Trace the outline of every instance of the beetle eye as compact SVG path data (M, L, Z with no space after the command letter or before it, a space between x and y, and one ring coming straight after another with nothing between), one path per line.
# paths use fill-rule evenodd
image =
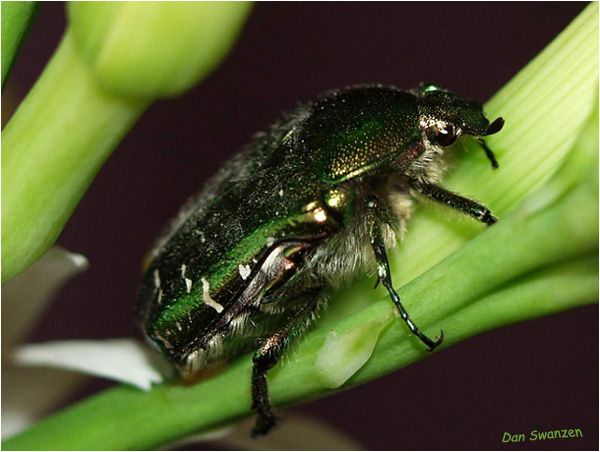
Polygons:
M444 128L437 130L436 141L442 146L448 146L454 143L457 137L454 133L454 129L453 129L452 125L448 125Z

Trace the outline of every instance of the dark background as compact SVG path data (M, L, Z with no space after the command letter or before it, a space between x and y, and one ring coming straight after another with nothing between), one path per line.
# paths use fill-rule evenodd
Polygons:
M584 3L286 3L263 3L256 5L235 48L221 66L199 86L181 98L156 102L143 116L102 169L57 242L88 257L92 267L64 288L30 340L35 341L76 338L142 337L134 320L134 299L143 256L162 227L188 197L256 132L301 100L309 100L325 89L366 82L389 84L409 88L422 81L435 82L465 96L485 101L549 43L584 7ZM598 307L591 306L482 334L393 374L351 390L292 408L334 425L370 449L598 449ZM12 74L3 99L4 115L30 89L59 40L65 25L64 5L46 2L42 7ZM501 443L502 434L580 428L585 438L522 443L515 447ZM82 396L108 385L96 379Z

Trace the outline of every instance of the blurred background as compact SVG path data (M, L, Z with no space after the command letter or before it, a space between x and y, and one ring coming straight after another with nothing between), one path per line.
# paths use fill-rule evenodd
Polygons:
M464 96L484 102L539 52L585 7L585 3L339 3L257 3L231 55L201 85L180 98L156 102L143 116L102 169L57 242L68 249L86 255L91 268L70 282L60 293L29 341L84 338L142 337L134 318L134 303L143 257L168 219L239 148L297 102L313 99L323 90L359 83L382 83L410 89L422 81L435 82ZM520 443L518 449L598 449L598 306L591 306L482 334L395 373L353 389L280 411L284 417L295 411L333 425L367 449L513 449L501 441L504 432L528 434L531 430L581 429L585 438ZM32 86L59 41L65 25L64 4L44 3L18 58L1 100L4 122ZM66 404L111 385L95 378Z

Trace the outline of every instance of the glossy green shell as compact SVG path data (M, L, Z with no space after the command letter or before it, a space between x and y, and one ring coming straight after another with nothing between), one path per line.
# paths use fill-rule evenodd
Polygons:
M194 199L190 200L151 251L151 261L145 273L138 295L137 314L149 337L155 341L163 351L177 363L181 363L189 353L209 339L211 327L219 320L220 313L204 301L204 285L208 284L210 297L226 311L234 304L256 268L269 250L278 243L291 238L315 241L326 236L338 227L329 217L326 222L314 216L323 215L323 200L321 183L308 164L293 153L293 125L307 112L304 106L277 124L268 132L257 137L246 150L240 153L220 171ZM252 317L256 327L253 334L247 333L225 343L223 354L227 356L255 345L258 338L279 325L286 318L282 316Z
M350 89L340 91L317 102L298 136L299 141L310 159L313 170L320 179L329 183L337 183L345 181L372 170L388 162L421 138L417 97L411 93L387 87L370 87L366 89Z

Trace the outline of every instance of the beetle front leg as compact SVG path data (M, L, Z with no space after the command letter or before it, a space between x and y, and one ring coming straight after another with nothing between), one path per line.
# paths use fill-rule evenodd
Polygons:
M304 329L315 306L320 291L310 296L308 301L290 320L286 325L270 337L264 340L253 357L252 384L252 408L257 414L256 424L252 431L252 437L264 435L275 425L278 420L273 411L268 390L267 377L267 371L276 365L291 337L298 334Z
M444 204L469 216L485 224L490 225L494 224L497 220L492 214L490 210L484 206L467 198L461 196L435 185L415 180L409 181L411 187L428 198L440 203Z
M490 149L482 138L476 138L476 140L480 145L484 151L487 157L490 161L493 169L497 169L499 166L495 156L492 150Z
M399 312L401 317L405 322L412 333L416 335L419 339L429 347L429 351L432 351L441 344L444 338L444 333L441 331L440 337L435 341L425 336L413 322L402 304L399 296L393 287L391 279L391 274L388 260L382 235L380 221L376 213L377 207L377 199L371 199L367 204L369 219L369 229L370 241L375 254L377 269L378 280L386 289Z

